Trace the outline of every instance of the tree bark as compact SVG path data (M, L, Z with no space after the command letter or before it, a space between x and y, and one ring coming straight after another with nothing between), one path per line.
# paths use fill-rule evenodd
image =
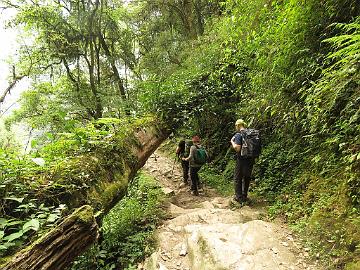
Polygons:
M0 97L0 103L4 102L5 98L15 86L17 82L24 78L25 76L24 74L23 76L19 76L14 78L14 79L4 91L2 95Z
M32 245L14 255L8 263L3 266L0 264L0 269L5 270L52 270L65 269L70 266L75 258L82 253L96 241L98 234L98 226L93 215L93 208L102 212L102 216L106 214L124 195L129 181L134 177L136 173L145 163L149 157L170 134L170 130L153 123L154 124L139 128L126 138L127 142L132 144L130 151L135 158L132 164L124 164L122 170L117 171L116 174L122 171L121 177L114 177L107 179L102 179L101 182L92 182L93 187L86 190L82 193L78 193L74 192L70 197L58 196L60 199L65 200L70 209L78 208L73 214L66 218L63 222L37 241ZM52 196L57 197L57 193ZM42 200L41 196L37 199Z
M98 237L98 227L94 217L92 207L86 205L76 210L73 214L68 217L60 224L33 244L30 248L18 253L10 262L1 268L3 270L52 270L64 269L69 266L74 259L88 248L91 244L95 242Z

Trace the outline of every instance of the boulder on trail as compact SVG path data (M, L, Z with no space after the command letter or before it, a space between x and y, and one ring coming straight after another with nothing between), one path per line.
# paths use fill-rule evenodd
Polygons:
M251 220L252 217L238 211L234 211L226 209L189 209L175 218L166 222L165 226L160 229L158 235L160 250L166 250L171 253L173 257L181 261L183 266L195 270L221 269L236 270L252 270L257 269L270 270L277 269L282 270L291 269L295 270L316 269L307 266L306 269L291 251L288 246L284 245L284 235L281 234L282 230L278 225L255 219ZM155 266L161 263L170 269L177 269L172 261L164 261L157 251L145 262L145 269L150 270L158 270ZM178 214L179 209L175 209Z

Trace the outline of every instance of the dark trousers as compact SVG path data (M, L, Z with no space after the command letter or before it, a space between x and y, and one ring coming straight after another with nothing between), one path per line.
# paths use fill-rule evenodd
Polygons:
M188 183L189 181L188 182L189 178L189 161L187 161L181 160L181 162L183 173L183 179L184 183Z
M199 178L198 173L201 167L190 167L190 171L191 185L191 190L194 191L198 191L199 183Z
M247 196L253 167L254 163L254 159L252 158L237 158L236 161L235 171L234 175L235 195L237 200L241 200L243 201L247 199Z

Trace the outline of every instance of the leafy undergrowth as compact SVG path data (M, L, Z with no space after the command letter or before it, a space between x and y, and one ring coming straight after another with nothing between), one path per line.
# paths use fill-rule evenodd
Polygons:
M256 189L257 193L267 198L270 202L269 214L274 217L282 217L304 240L305 245L310 248L310 253L315 257L320 258L327 269L354 269L360 260L359 246L360 242L360 221L358 203L359 195L356 180L358 174L355 162L347 162L347 156L339 160L339 154L334 154L334 150L328 148L329 142L320 140L313 145L306 144L303 140L296 142L290 139L283 139L280 141L271 143L266 146L257 164L257 170L260 174L260 180Z
M327 269L358 269L360 260L359 246L360 240L359 227L360 229L360 220L357 208L353 207L348 195L349 191L346 186L345 178L339 172L337 177L322 177L314 173L303 172L294 179L294 184L281 190L269 210L271 216L281 216L289 223L291 228L299 234L304 240L304 244L310 248L310 253L314 256L320 258Z
M102 234L101 240L75 262L72 270L88 269L86 270L97 269L107 270L114 269L137 269L136 264L152 253L156 243L154 236L154 231L157 225L164 218L165 212L162 206L165 197L155 179L141 172L134 180L128 190L128 194L104 217L101 230Z
M211 187L217 190L221 195L225 196L229 196L234 193L234 189L233 182L232 178L228 178L228 176L226 173L220 174L213 168L209 166L203 166L203 167L199 173L200 178L202 182Z
M64 215L76 205L90 203L99 210L111 196L106 192L99 194L93 191L90 200L84 195L91 190L99 181L108 182L114 187L119 189L120 185L125 190L126 184L121 177L125 160L129 166L134 159L131 154L128 147L132 142L129 135L134 129L148 125L152 122L151 118L146 118L134 120L124 119L104 118L89 123L83 127L74 128L71 132L54 135L48 138L46 144L40 145L33 144L34 148L30 154L22 155L14 151L0 149L0 257L9 256L51 227ZM108 188L109 193L113 191Z

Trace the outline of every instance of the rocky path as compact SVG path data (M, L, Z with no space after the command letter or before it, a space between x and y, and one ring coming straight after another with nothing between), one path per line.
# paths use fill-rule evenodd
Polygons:
M181 167L160 152L156 152L149 159L144 168L162 184L165 193L169 196L170 204L168 209L170 218L157 230L159 245L157 251L149 257L141 268L148 270L258 270L313 270L322 268L309 262L307 251L300 246L294 239L292 234L284 226L260 220L264 213L260 207L250 206L235 208L230 198L219 197L214 190L205 186L198 197L191 195L188 186L181 185Z

